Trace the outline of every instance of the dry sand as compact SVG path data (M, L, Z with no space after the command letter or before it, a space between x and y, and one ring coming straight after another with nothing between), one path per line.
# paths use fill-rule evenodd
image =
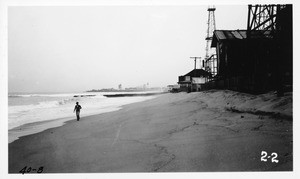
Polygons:
M229 91L210 91L208 92L167 94L161 95L154 99L124 106L122 110L83 118L78 122L73 120L60 127L49 129L43 132L23 137L9 145L9 173L17 173L25 166L36 168L43 167L43 173L58 173L73 172L77 173L94 172L189 172L216 171L293 171L292 94L277 99L273 93L256 96ZM275 151L278 155L278 163L272 162L270 157L267 162L261 161L261 151L266 151L269 156Z

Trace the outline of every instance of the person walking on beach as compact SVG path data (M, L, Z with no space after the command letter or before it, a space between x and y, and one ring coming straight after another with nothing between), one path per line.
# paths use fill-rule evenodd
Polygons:
M76 112L77 120L78 122L80 118L80 111L81 107L77 101L73 112L77 111Z

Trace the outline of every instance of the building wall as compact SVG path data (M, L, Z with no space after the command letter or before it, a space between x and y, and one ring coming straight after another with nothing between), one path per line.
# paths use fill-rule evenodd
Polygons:
M276 75L278 71L274 62L276 58L275 53L276 48L274 45L274 41L269 39L255 39L248 41L246 39L242 40L238 40L222 41L217 44L218 72L219 80L221 81L218 86L223 83L223 88L242 91L258 93L274 89L276 88Z
M205 78L201 77L193 77L192 79L192 83L195 84L204 84L205 82Z

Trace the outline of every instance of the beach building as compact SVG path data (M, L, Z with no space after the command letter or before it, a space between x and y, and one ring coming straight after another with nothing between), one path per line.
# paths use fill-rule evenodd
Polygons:
M249 13L248 26L247 30L215 30L212 39L211 48L216 48L217 64L217 74L212 81L207 82L204 87L208 89L215 88L227 89L253 93L262 93L273 90L292 90L292 9L291 5L259 5L253 6L249 5ZM262 13L263 10L267 10L267 13L272 12L273 8L277 8L277 14L269 15L265 15L266 19L263 21L255 22L258 20L251 16L257 16L256 12Z
M216 48L217 56L217 72L218 70L217 79L217 83L213 84L216 87L220 87L233 90L244 91L253 91L268 90L274 86L273 73L275 67L273 61L275 57L271 50L274 49L274 42L270 35L270 31L263 33L258 32L254 35L251 36L251 39L247 38L247 30L216 30L213 35L212 46Z
M211 74L208 72L202 69L195 69L182 76L179 76L179 80L178 83L180 86L180 91L191 92L199 91L203 89L203 86L207 80L207 78L211 77Z

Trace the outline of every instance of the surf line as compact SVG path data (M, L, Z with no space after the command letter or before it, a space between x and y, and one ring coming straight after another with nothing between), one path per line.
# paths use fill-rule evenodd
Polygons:
M122 126L124 123L122 123L122 125L121 123L119 127L116 135L111 146L112 148L113 146L117 140L118 140L119 136Z

